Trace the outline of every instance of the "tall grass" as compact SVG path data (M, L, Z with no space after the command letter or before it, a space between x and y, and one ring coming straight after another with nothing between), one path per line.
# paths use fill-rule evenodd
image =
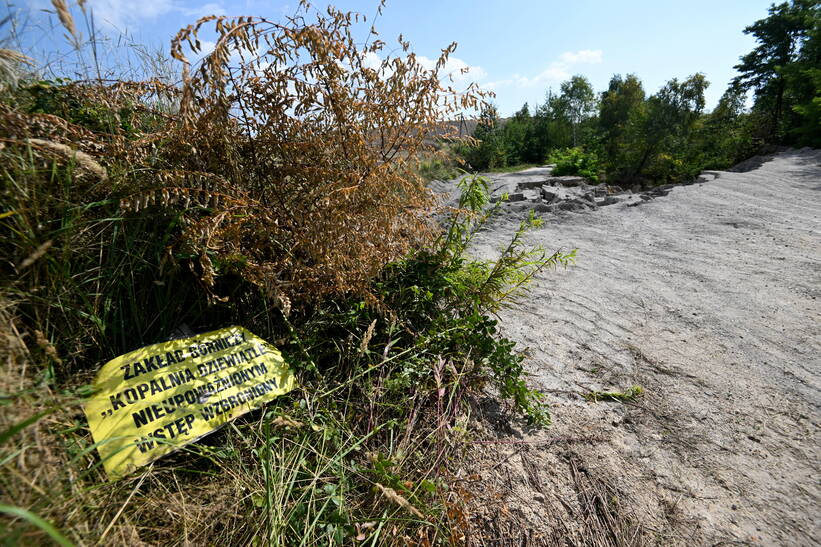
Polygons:
M351 31L352 17L334 10L309 25L301 15L283 25L260 19L206 18L180 32L174 53L205 24L216 24L222 42L198 72L189 72L181 90L160 82L26 82L3 91L0 120L9 131L0 137L0 254L7 258L0 267L0 474L0 530L6 543L217 544L364 544L449 542L465 536L462 500L449 481L447 469L458 456L473 398L490 385L536 422L549 420L539 394L528 389L514 343L497 337L493 311L512 300L535 274L573 257L524 247L520 235L538 222L528 219L496 262L477 262L464 254L472 237L488 217L486 180L473 176L462 181L463 201L442 232L427 221L427 195L414 168L430 123L440 115L438 77L406 57L391 73L364 67ZM277 345L300 377L300 389L118 482L106 480L80 407L96 370L109 358L168 337L182 325L202 331L239 323ZM250 40L270 48L256 58L294 62L294 71L233 72L227 60ZM312 79L324 79L328 91L319 105L315 86L287 86L303 73L305 55L315 60ZM353 95L347 78L359 78L366 95ZM168 100L180 105L179 114L168 110ZM388 97L396 103L392 111L381 106Z

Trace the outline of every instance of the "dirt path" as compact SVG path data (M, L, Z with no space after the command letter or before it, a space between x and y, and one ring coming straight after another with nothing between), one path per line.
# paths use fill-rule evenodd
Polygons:
M804 151L783 154L747 173L720 172L714 181L676 188L668 195L629 208L624 202L592 211L547 215L545 226L532 234L531 241L549 248L578 249L577 266L541 275L522 304L501 314L504 333L528 349L531 384L549 394L555 426L545 431L528 431L498 422L498 430L476 449L487 464L471 486L485 519L483 541L543 544L569 539L600 544L817 544L821 533L821 487L819 435L821 380L821 153ZM511 217L478 238L474 253L489 258L509 237L515 225ZM582 395L590 390L621 391L637 384L647 392L634 403L587 402ZM545 176L537 168L516 176Z

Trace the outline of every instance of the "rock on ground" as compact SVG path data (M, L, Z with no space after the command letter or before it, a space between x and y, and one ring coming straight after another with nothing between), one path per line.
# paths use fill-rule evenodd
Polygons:
M676 187L633 208L627 201L581 214L569 211L545 215L545 226L529 235L530 241L550 249L578 249L577 266L541 274L520 304L501 313L502 331L527 351L531 385L546 392L552 404L553 427L537 431L509 421L491 397L480 409L488 428L472 446L475 474L465 483L474 503L473 541L490 544L700 545L705 544L812 545L821 537L821 505L819 428L821 392L821 153L805 150L782 153L748 173L709 172L695 185ZM480 258L493 258L516 228L514 214L481 234L472 252ZM582 396L591 391L620 391L640 384L646 392L633 403L589 402Z

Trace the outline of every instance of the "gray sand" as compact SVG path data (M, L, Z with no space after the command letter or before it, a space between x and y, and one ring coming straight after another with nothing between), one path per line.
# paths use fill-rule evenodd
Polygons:
M632 207L627 200L599 209L544 214L545 226L529 235L529 240L548 249L579 249L576 267L543 273L520 304L501 313L503 333L527 349L530 384L548 394L555 424L539 432L512 426L500 419L484 444L476 443L481 478L472 485L485 526L503 537L538 544L563 535L579 539L604 534L608 511L591 516L580 483L607 485L610 509L624 522L634 519L636 538L662 544L816 544L821 533L819 420L821 341L821 153L805 150L782 153L749 173L714 172L709 181L681 187ZM492 229L479 235L472 253L491 259L509 238L524 206L510 207ZM640 384L647 392L634 403L588 402L581 396L591 390L622 390ZM535 169L525 173L493 177L497 187L511 177L546 177L550 171Z

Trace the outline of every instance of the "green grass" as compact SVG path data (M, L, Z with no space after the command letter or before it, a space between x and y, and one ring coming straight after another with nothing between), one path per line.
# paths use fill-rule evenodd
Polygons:
M426 183L435 180L447 181L459 177L463 172L459 167L455 159L443 153L419 162L416 170L419 175Z
M586 400L594 402L603 401L628 402L631 402L643 395L645 391L643 387L638 385L635 385L624 391L609 391L605 392L601 391L592 391L585 395Z
M118 210L117 188L127 187L127 171L113 176L109 187L76 178L72 161L44 160L26 146L3 149L1 208L0 227L7 235L0 246L18 267L2 270L3 289L0 293L0 335L14 343L1 350L0 412L0 538L6 543L42 543L48 539L86 545L104 537L106 543L128 545L138 540L153 543L304 545L440 542L463 535L464 519L450 520L461 512L462 498L451 493L447 469L459 463L459 442L472 400L488 383L537 424L550 420L540 394L525 386L521 356L512 342L498 336L493 311L512 300L538 271L572 260L572 256L524 247L520 237L536 220L526 221L496 261L476 262L463 253L487 217L487 180L473 176L462 181L462 206L441 238L389 265L372 281L369 298L348 294L297 307L287 318L258 287L234 274L224 288L228 301L213 301L190 269L169 262L168 246L180 229L177 216L152 207L127 216ZM106 481L81 409L83 392L101 363L137 347L163 339L182 322L199 332L238 323L277 345L298 375L302 388L114 484Z

